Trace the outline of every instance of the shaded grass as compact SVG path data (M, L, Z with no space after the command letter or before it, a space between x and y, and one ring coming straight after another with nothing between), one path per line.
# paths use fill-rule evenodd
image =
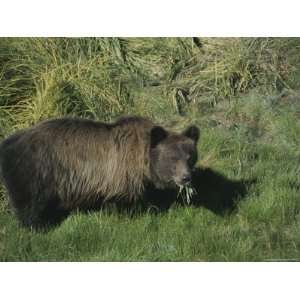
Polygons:
M0 189L0 261L261 261L281 259L300 260L300 200L299 196L300 180L299 56L294 54L299 46L299 39L201 39L202 47L198 47L191 38L179 39L92 39L0 39L0 134L1 138L18 128L26 127L40 120L54 116L75 115L94 119L109 120L121 114L136 114L150 117L177 130L181 130L193 122L201 127L199 148L200 158L198 165L204 171L197 176L197 194L191 205L181 205L174 194L152 195L152 200L163 204L160 210L154 207L131 214L111 209L88 213L75 212L59 226L45 233L31 231L20 227L9 209L6 195Z

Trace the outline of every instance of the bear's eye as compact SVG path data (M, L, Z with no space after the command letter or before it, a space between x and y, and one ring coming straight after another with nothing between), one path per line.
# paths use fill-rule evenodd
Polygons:
M188 161L188 165L193 166L195 163L195 157L194 157L191 155L189 155L189 157L187 161Z
M189 161L193 159L193 153L189 151L189 152L186 153L186 157L187 161Z

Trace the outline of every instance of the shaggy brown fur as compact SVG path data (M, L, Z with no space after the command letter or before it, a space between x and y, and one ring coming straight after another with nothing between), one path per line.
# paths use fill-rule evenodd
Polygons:
M26 225L38 225L51 222L57 212L62 211L69 211L76 208L91 206L99 201L104 202L111 199L122 199L128 201L134 201L143 195L146 183L150 182L161 188L170 184L172 180L186 180L189 170L186 162L193 154L194 160L190 163L195 164L195 147L199 134L197 128L191 127L183 134L176 134L168 132L161 127L157 126L150 120L138 117L119 118L115 123L109 124L88 120L67 118L46 121L28 129L17 133L4 140L0 147L0 165L4 183L7 189L14 208L20 220ZM167 163L161 152L169 156L177 155L179 163L171 166L172 162ZM169 170L173 169L175 175Z

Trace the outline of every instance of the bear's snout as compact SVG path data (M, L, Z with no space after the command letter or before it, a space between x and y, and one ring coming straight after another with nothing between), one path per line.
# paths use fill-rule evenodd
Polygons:
M191 174L188 174L186 175L181 179L182 183L182 185L189 185L191 182Z

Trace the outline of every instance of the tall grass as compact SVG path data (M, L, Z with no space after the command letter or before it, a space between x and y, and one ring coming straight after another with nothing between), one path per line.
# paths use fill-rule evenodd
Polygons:
M13 109L15 117L15 127L26 126L42 119L58 115L74 114L94 118L108 119L131 110L140 101L136 95L136 91L148 86L161 86L164 96L171 101L175 112L182 101L184 106L189 102L200 103L202 99L209 99L214 103L224 99L231 99L234 95L245 92L254 87L259 87L266 92L295 88L298 84L296 75L300 61L298 54L300 39L272 39L268 38L248 39L244 38L224 39L202 39L201 50L196 46L192 38L130 38L126 39L118 38L30 38L25 39L3 38L0 42L0 64L1 68L0 95L1 110L8 114Z

